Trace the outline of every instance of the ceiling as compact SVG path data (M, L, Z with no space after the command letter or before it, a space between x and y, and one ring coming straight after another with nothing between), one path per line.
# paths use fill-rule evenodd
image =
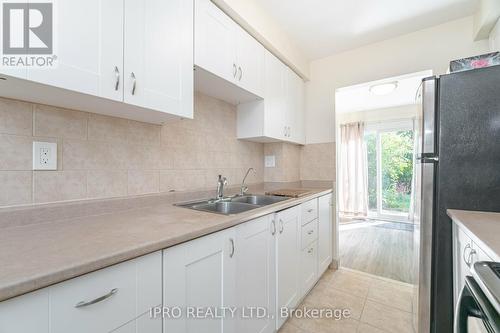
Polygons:
M478 0L331 0L253 0L261 5L290 37L310 60L322 58L339 52L402 35L473 14L478 5Z
M346 113L394 107L399 106L417 104L417 93L423 78L428 77L432 75L432 71L424 71L422 72L414 73L356 85L337 89L335 96L335 109L337 113ZM390 82L397 82L397 87L393 92L383 95L376 95L370 92L370 87Z

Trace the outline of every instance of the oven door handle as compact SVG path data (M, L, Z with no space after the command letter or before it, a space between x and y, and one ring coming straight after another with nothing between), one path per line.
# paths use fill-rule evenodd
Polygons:
M466 276L465 281L465 285L461 292L456 306L454 326L455 326L454 333L468 333L468 317L475 317L482 320L484 324L490 332L500 332L500 326L499 317L495 310L486 297L475 280L470 276Z

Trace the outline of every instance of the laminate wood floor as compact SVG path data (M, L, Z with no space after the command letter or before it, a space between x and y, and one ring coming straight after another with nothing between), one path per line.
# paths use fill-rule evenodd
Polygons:
M387 222L381 221L360 221L340 225L340 241L339 245L341 266L379 276L411 284L414 280L413 259L413 228L412 224Z

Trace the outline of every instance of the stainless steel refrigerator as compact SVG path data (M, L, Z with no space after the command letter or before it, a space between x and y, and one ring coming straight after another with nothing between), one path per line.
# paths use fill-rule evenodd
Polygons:
M420 230L418 276L418 332L453 333L453 313L452 222L446 213L446 209L457 209L491 211L500 212L500 65L487 68L449 74L424 79L422 83L422 103L419 132L422 139L417 157L417 164L421 178L421 207L418 219L420 224L416 230Z

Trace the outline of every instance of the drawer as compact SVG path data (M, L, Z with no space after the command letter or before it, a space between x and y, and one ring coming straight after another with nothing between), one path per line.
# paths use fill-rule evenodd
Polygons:
M306 224L311 221L317 218L318 216L318 199L315 199L308 201L301 204L302 212L302 225Z
M316 219L312 221L301 227L301 249L303 249L310 244L318 239L318 220Z
M315 284L317 281L317 262L318 258L317 253L317 242L314 242L302 250L301 254L300 273L300 285L301 297L307 294Z
M50 298L49 302L50 310L51 333L108 332L147 312L150 307L162 304L162 263L161 250L154 253L84 275L50 287Z

